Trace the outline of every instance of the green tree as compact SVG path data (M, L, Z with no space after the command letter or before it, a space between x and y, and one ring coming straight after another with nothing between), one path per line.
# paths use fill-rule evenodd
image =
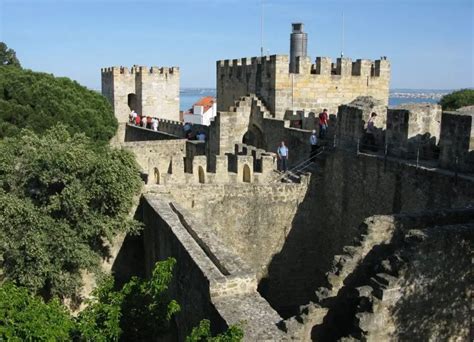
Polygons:
M4 42L0 42L0 66L9 65L17 67L21 67L21 65L19 61L16 56L16 52L12 49L7 46Z
M474 105L474 89L464 89L457 91L453 92L442 97L439 103L442 106L443 110L456 110L459 108L466 106L470 106Z
M114 135L118 125L111 106L105 98L97 92L90 90L67 78L57 78L48 74L35 72L10 66L0 66L0 138L18 134L22 128L27 128L37 133L43 133L50 128L58 124L63 124L71 134L78 133L84 133L93 140L106 142Z
M88 302L88 307L78 316L78 330L80 336L88 341L115 341L120 338L127 341L146 341L153 340L165 333L169 330L169 323L173 315L179 311L180 307L176 301L170 300L167 294L168 286L172 279L172 271L176 261L172 257L164 261L157 262L150 280L134 277L118 291L113 290L114 284L111 277L105 279L93 294L93 299Z
M132 155L126 151L113 149L105 145L97 146L83 134L70 135L63 125L48 130L42 137L28 131L21 135L0 141L0 264L6 278L48 298L52 296L69 297L75 294L81 285L80 271L84 269L94 271L101 258L108 256L108 250L104 245L120 232L136 232L140 224L128 216L134 197L139 192L142 183L139 177L139 169Z
M46 304L42 298L33 296L29 294L26 288L18 287L10 283L4 283L0 288L0 340L5 341L69 341L71 333L74 327L74 322L65 307L56 299L50 301Z
M237 342L242 341L244 335L241 327L237 325L230 326L228 330L221 334L219 334L213 337L211 333L210 324L210 320L202 320L198 326L193 329L190 335L186 338L186 342Z

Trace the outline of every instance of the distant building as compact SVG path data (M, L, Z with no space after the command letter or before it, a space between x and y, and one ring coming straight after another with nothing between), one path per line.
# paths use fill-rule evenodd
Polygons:
M193 106L190 112L184 114L184 118L183 118L185 122L189 122L195 124L200 124L209 126L211 121L217 114L217 110L216 101L214 97L210 96L207 96L202 98L197 102Z

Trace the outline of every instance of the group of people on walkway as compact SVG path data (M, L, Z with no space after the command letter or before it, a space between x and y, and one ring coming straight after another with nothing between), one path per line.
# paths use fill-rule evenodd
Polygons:
M329 125L328 109L324 109L319 115L319 138L316 130L312 130L312 133L309 139L310 151L308 162L312 162L317 154L320 147L319 144L319 139L324 139L326 138ZM377 149L375 136L376 132L375 121L377 116L376 112L372 112L369 119L368 119L366 127L363 133L363 144L373 150ZM284 140L281 142L277 149L277 154L279 162L279 167L280 171L286 172L288 168L288 162L289 150Z
M137 126L158 131L159 122L158 118L149 116L141 115L140 115L133 110L132 111L129 116L129 122L134 125Z
M206 141L206 135L204 131L202 130L200 130L195 133L193 131L193 127L192 123L186 122L183 127L183 129L184 137L189 140L195 140L202 141Z
M277 149L277 154L279 161L281 171L286 172L288 168L288 162L289 150L284 141L282 141ZM318 116L319 120L319 138L322 139L326 138L329 123L329 119L328 110L324 109ZM309 159L308 161L312 162L318 151L319 150L318 137L316 130L312 130L312 133L309 139L310 148L311 148Z

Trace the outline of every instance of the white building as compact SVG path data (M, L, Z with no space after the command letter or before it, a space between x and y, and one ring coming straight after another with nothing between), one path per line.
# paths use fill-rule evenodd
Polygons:
M215 98L211 96L206 96L208 97L204 97L194 104L191 113L184 113L183 118L184 122L189 122L195 124L200 124L209 126L212 119L216 116L217 112L217 108Z

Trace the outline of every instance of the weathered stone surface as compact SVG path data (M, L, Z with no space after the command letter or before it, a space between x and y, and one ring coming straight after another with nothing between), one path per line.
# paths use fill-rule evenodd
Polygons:
M220 61L217 62L217 95L218 111L227 110L233 105L235 100L250 93L257 94L267 106L269 110L275 118L283 119L287 110L298 110L319 113L324 108L328 108L331 113L336 113L338 105L350 102L358 96L365 95L370 95L382 101L384 105L388 105L388 93L390 77L390 62L385 59L375 61L359 60L353 63L349 58L338 59L333 66L329 58L317 57L316 64L312 64L309 58L300 58L297 62L297 73L289 73L289 57L280 54L267 57L259 57Z

